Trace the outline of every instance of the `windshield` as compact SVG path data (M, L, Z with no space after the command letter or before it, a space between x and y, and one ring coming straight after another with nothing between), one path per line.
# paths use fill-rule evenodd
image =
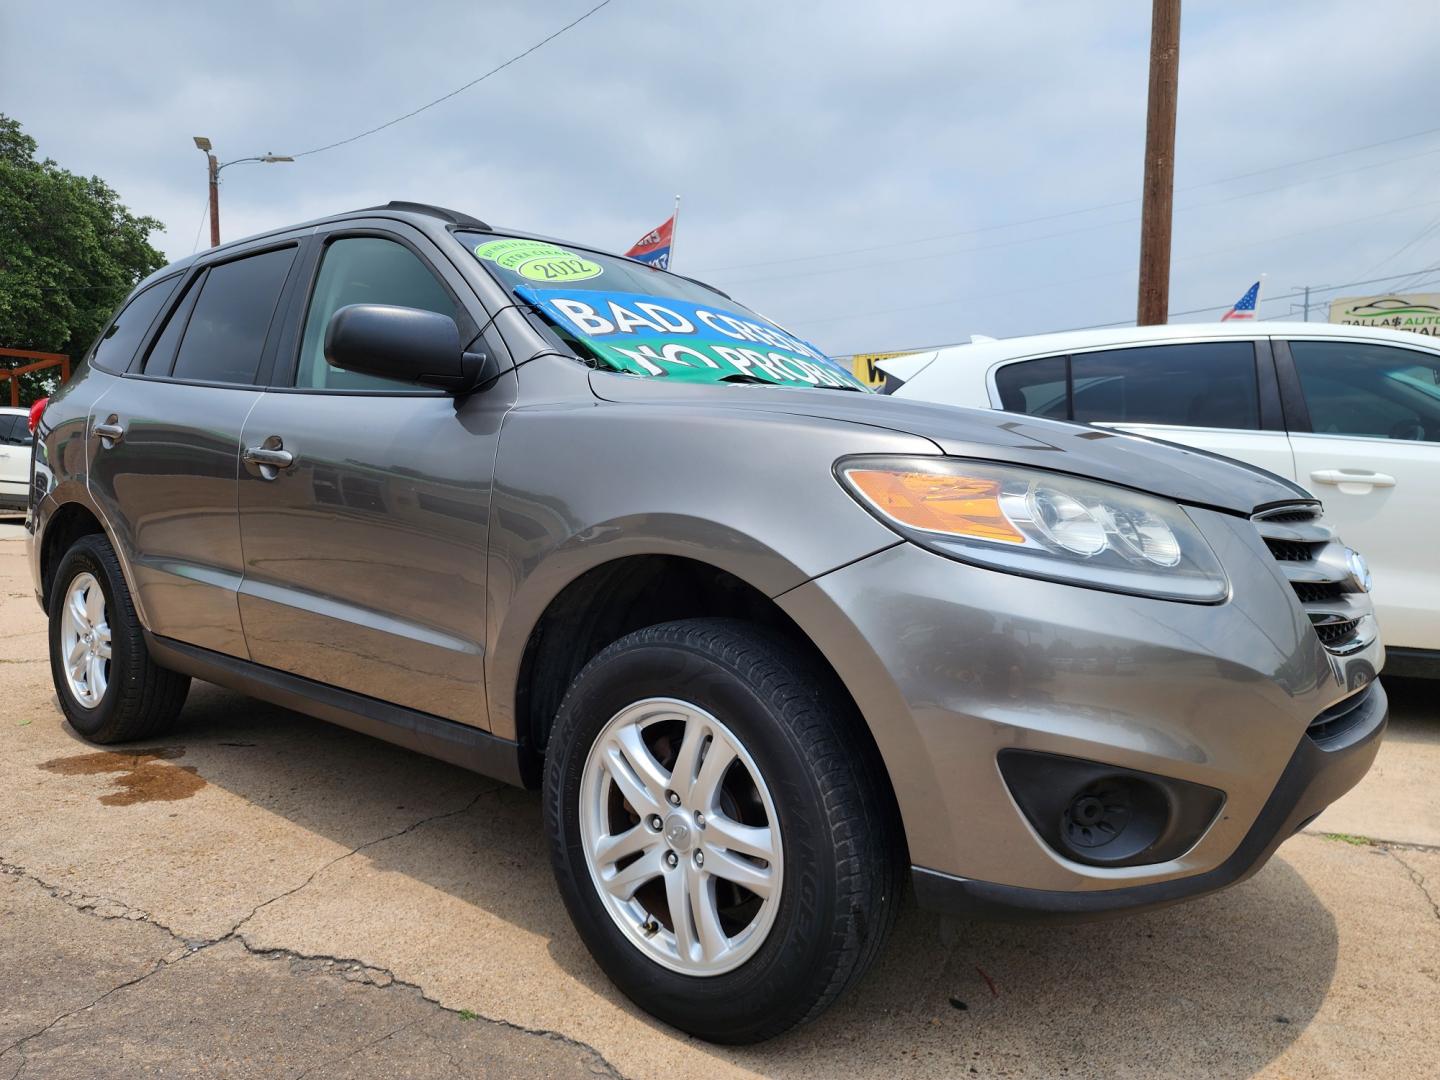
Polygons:
M577 353L610 370L643 377L677 379L688 382L735 382L870 392L867 387L814 346L719 293L681 277L625 259L545 241L460 232L456 236L509 292L545 320Z

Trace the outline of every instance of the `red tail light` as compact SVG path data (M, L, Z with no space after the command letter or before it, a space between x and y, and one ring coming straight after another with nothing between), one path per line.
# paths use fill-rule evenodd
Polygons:
M29 431L32 436L34 434L41 418L48 403L48 397L37 400L30 408L28 422Z

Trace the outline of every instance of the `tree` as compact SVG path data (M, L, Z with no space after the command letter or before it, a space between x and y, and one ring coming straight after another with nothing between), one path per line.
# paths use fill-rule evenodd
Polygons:
M135 216L121 202L117 193L98 177L78 177L49 159L35 160L36 143L15 120L0 113L0 346L66 353L78 362L128 292L144 277L165 264L166 258L147 242L151 232L164 228L156 218ZM50 391L55 380L48 371L22 377L22 400L29 401Z

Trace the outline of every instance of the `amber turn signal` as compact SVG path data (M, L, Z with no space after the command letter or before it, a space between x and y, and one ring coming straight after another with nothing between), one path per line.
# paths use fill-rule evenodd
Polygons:
M845 471L847 479L880 513L909 528L1002 543L1025 544L1025 538L1003 513L999 501L1001 486L998 480L923 472L856 468Z

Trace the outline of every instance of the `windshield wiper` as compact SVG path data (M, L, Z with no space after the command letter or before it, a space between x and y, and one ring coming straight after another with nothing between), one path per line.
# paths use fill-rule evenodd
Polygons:
M717 382L788 388L809 388L850 391L864 393L860 388L843 385L806 384L802 386L796 384L779 382L763 378L747 373L735 373L718 378Z

